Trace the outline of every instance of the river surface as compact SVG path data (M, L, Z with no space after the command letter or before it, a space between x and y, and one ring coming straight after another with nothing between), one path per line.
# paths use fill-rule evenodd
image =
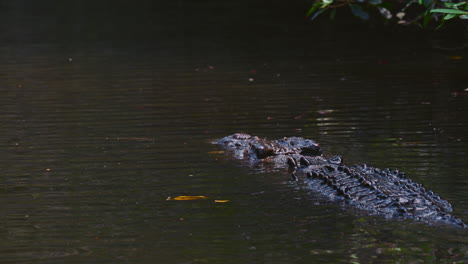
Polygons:
M326 155L342 155L346 164L365 163L381 168L397 168L451 202L456 216L468 223L468 125L467 121L468 55L457 33L424 34L417 31L383 30L355 22L330 24L326 20L312 24L303 21L304 6L264 1L239 1L229 5L220 1L157 3L143 0L140 6L121 1L93 4L81 1L12 1L2 2L0 12L0 263L462 263L467 260L468 242L467 231L444 226L431 226L413 221L385 219L331 202L292 183L287 172L255 170L225 156L212 141L238 131L275 139L290 135L313 139L320 143ZM167 200L171 197L197 195L207 198L189 201Z

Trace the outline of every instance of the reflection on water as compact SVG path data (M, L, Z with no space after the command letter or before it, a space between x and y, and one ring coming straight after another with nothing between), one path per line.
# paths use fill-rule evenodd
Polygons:
M264 137L303 136L320 142L327 155L341 154L348 163L367 162L377 167L397 167L453 203L456 215L468 222L466 138L466 60L450 59L464 54L430 49L426 41L402 34L409 39L405 46L374 31L360 32L338 27L330 32L327 25L321 25L318 36L293 19L295 11L275 22L270 17L281 9L266 10L259 4L245 11L242 1L231 7L244 12L236 13L221 4L207 1L205 5L169 4L163 9L133 7L128 13L144 12L138 19L114 24L126 10L117 4L116 11L77 3L66 16L57 9L52 11L41 5L4 4L1 10L2 28L0 51L1 128L0 227L1 235L0 262L5 263L147 263L285 263L330 262L393 263L401 258L413 263L422 259L435 262L462 261L467 248L466 231L426 226L419 223L392 221L368 216L309 195L292 184L284 172L253 172L225 158L210 141L240 130ZM177 195L204 195L207 199L191 201L167 201ZM215 15L202 15L204 9L219 10ZM148 10L160 15L155 23ZM215 199L230 200L226 203L214 203Z

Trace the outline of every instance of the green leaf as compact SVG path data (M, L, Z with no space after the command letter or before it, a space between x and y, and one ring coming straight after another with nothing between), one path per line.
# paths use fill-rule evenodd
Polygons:
M427 9L424 13L423 23L423 27L426 28L429 23L430 19L431 21L432 15L428 11Z
M434 30L439 30L444 24L445 21L443 20L441 20L441 24Z
M318 9L320 10L316 11L310 19L311 21L313 20L326 10L327 9Z
M331 20L335 20L334 19L336 15L336 8L335 8L331 10L329 17Z
M320 8L324 8L333 3L333 0L322 0L322 7Z
M432 4L433 0L423 0L423 5L426 7L428 7Z
M350 6L352 14L364 20L368 20L369 18L369 14L362 9L361 6L355 4L351 4Z
M368 3L372 5L380 5L382 2L382 0L369 0Z
M466 4L466 2L461 2L457 3L444 3L445 6L451 8L455 8L453 7L457 8L458 7Z
M468 15L468 12L466 11L459 10L453 9L433 9L429 11L432 13L438 13L453 14L464 15Z
M422 0L418 0L418 4L421 5L423 4L423 1Z
M443 17L444 20L448 20L453 18L457 16L456 14L448 14Z
M312 6L308 11L306 14L307 18L309 16L317 10L317 8L322 4L319 2L315 2Z
M459 18L462 19L468 19L468 15L460 15Z

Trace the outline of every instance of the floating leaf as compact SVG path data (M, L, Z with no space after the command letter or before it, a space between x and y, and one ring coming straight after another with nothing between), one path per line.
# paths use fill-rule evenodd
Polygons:
M196 200L205 199L208 197L204 196L178 196L173 198L169 197L168 196L167 200Z
M208 154L223 154L226 152L224 151L209 151Z
M229 200L215 200L215 203L224 203L229 202Z

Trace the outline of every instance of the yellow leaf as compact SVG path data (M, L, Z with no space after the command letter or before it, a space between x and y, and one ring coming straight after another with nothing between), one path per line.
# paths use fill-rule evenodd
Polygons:
M460 60L464 58L461 56L452 56L450 57L449 58L449 59L454 60Z
M167 200L194 200L205 199L208 197L204 196L178 196L173 198L169 197L168 196Z
M208 152L208 154L222 154L225 152L223 151L212 151Z
M229 200L215 200L215 203L224 203L229 202Z

